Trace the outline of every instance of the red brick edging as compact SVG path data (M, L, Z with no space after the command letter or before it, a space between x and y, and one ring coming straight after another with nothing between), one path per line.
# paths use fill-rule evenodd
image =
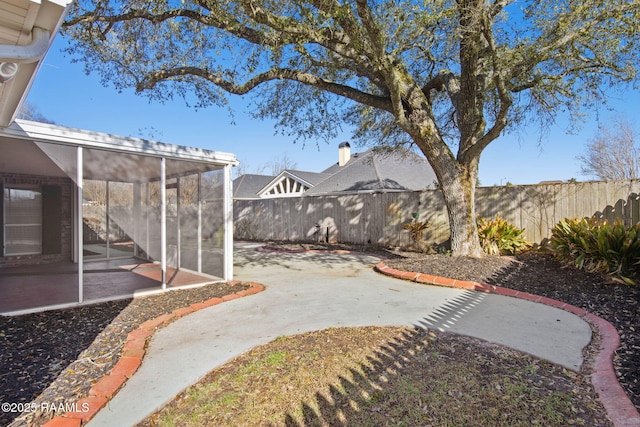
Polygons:
M375 270L388 276L413 281L419 283L459 288L513 297L551 306L568 311L584 319L597 328L601 338L600 346L592 368L591 381L610 419L616 427L635 427L640 426L640 414L618 382L613 366L613 356L620 343L618 332L611 323L578 307L548 298L507 288L474 282L451 279L419 273L402 271L390 268L383 261L375 265Z
M129 333L119 360L109 373L92 385L88 397L81 399L74 405L76 412L67 412L63 415L55 417L43 425L43 427L78 427L87 422L107 403L136 371L141 364L146 352L146 346L150 338L156 330L179 318L199 310L228 301L261 292L266 288L262 285L254 282L246 282L251 288L218 298L217 297L174 310L170 313L164 314L140 324L137 329ZM239 281L231 281L231 286L242 282Z

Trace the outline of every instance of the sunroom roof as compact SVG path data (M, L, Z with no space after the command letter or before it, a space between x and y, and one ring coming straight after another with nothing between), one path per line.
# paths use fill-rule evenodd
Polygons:
M75 152L77 147L85 147L83 159L84 178L127 182L148 181L158 179L160 157L167 159L166 176L184 175L218 169L230 164L234 166L237 162L234 154L207 150L133 138L75 129L28 121L16 120L11 126L0 130L0 145L3 155L0 165L0 171L55 176L75 176L76 164Z

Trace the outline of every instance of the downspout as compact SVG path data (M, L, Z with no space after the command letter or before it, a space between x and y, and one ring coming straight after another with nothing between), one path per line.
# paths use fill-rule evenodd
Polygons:
M27 45L0 45L0 83L3 83L13 78L18 72L20 64L34 63L42 59L48 50L50 41L51 33L35 26L32 31L32 42Z

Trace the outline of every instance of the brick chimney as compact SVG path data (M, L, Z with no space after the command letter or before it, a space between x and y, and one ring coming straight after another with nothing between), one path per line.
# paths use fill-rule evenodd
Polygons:
M343 142L339 144L339 160L338 165L340 166L344 166L350 159L350 146L349 142Z

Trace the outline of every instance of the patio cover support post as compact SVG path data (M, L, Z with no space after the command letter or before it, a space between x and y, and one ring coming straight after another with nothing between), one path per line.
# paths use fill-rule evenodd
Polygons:
M146 256L145 256L147 260L151 258L150 253L151 250L150 245L150 215L151 211L150 200L150 193L149 195L150 187L150 183L146 181L145 186L145 208L144 212L145 218L145 228L146 226L145 235L145 252Z
M76 171L77 201L77 222L76 226L77 232L78 262L78 303L82 303L84 299L83 292L83 244L84 246L83 239L83 147L77 147L76 154Z
M106 258L110 260L110 196L109 198L110 190L110 184L109 180L106 180L106 191L105 196L106 202L106 210L105 214L106 218Z
M180 201L181 195L181 180L180 176L176 176L176 222L177 230L176 259L176 263L175 267L178 271L181 267L181 205Z
M224 267L224 279L228 281L233 279L233 206L232 195L231 164L224 165L223 205L224 225L224 247L223 251Z
M198 171L197 196L198 200L197 213L197 272L200 273L202 272L202 173Z
M161 267L162 289L166 291L167 279L167 229L166 225L167 217L166 188L166 158L162 156L160 167L161 189L160 193L161 201L161 250Z
M141 202L141 184L137 182L133 184L133 211L134 223L133 227L134 241L133 250L134 248L134 256L138 258L140 250L139 242L141 238L140 234L140 230Z

